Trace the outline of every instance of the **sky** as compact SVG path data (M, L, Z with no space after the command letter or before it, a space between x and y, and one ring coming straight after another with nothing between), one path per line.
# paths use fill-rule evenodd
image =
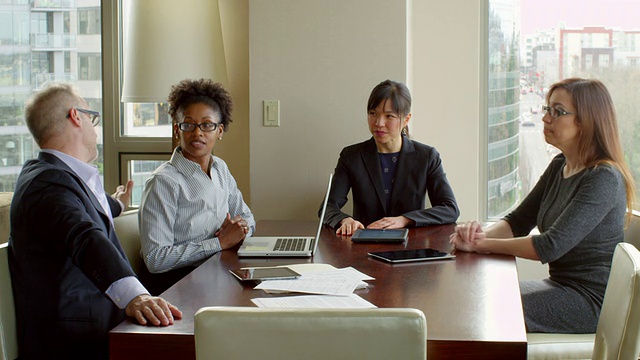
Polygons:
M521 30L523 35L532 35L535 29L547 29L558 26L559 21L566 21L566 28L582 28L586 26L603 26L609 28L613 27L623 30L640 30L640 0L521 0L522 15L521 20Z

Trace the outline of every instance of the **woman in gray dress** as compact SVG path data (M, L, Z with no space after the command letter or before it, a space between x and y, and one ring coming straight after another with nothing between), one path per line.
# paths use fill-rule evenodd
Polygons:
M543 119L545 141L563 151L552 161L531 192L513 212L486 229L476 220L457 226L450 239L458 250L473 252L508 254L549 264L549 278L539 281L524 281L520 283L527 332L582 333L595 333L609 275L612 257L616 243L623 241L626 209L632 209L636 191L633 178L624 160L613 103L606 87L599 80L571 78L563 80L551 86L546 99ZM530 235L530 231L537 225L540 235Z

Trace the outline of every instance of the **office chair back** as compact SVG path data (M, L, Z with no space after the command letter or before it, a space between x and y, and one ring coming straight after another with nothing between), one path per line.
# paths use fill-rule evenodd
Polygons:
M592 359L597 360L606 360L637 359L640 352L640 252L632 244L621 243L616 246L610 275L597 328Z
M195 328L196 358L200 360L207 359L303 359L308 360L321 359L344 360L361 359L417 359L424 360L426 356L426 319L421 311L413 309L275 309L244 307L207 307L199 310L195 316Z
M640 213L634 212L630 217L629 222L625 225L627 225L625 229L624 236L624 241L628 243L632 244L637 248L635 249L640 249Z
M16 328L15 311L12 287L8 263L8 244L4 243L0 245L0 344L1 348L0 357L1 360L12 360L18 358L17 332Z
M123 212L119 216L114 218L114 227L119 240L135 273L139 276L141 267L145 265L140 253L141 247L140 236L138 222L138 209Z
M527 333L529 360L546 359L571 359L575 360L580 359L606 360L637 359L640 348L639 332L640 328L640 284L639 280L640 254L632 244L625 242L618 244L614 253L610 275L599 320L596 334L571 334Z

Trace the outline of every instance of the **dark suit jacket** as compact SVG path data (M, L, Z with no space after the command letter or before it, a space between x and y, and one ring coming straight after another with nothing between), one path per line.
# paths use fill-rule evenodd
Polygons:
M15 301L20 359L62 359L81 358L88 359L105 358L108 354L108 331L126 318L124 311L117 308L113 302L103 294L113 282L126 276L135 276L119 243L113 228L98 201L81 179L64 163L53 155L41 153L38 159L26 162L19 176L10 210L11 232L9 243L9 261ZM108 196L112 213L119 216L121 209L117 202Z
M381 169L374 138L345 148L341 152L332 182L324 223L337 228L341 220L351 216L340 211L347 201L347 194L351 188L353 200L353 218L366 226L382 218L402 215L414 221L416 226L422 226L452 223L456 221L459 215L459 210L452 190L447 180L439 154L434 148L403 137L403 142L398 161L394 186L391 195L390 208L386 208ZM432 207L425 210L425 201L427 193Z

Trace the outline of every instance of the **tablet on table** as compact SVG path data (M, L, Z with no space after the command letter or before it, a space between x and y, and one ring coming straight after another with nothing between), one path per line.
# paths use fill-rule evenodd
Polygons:
M403 242L407 239L408 235L408 229L357 229L352 236L351 239L354 242L367 242L371 243L382 242Z
M455 255L429 248L423 248L425 249L402 250L378 252L371 252L367 254L381 260L393 263L440 260L447 259L454 259Z

